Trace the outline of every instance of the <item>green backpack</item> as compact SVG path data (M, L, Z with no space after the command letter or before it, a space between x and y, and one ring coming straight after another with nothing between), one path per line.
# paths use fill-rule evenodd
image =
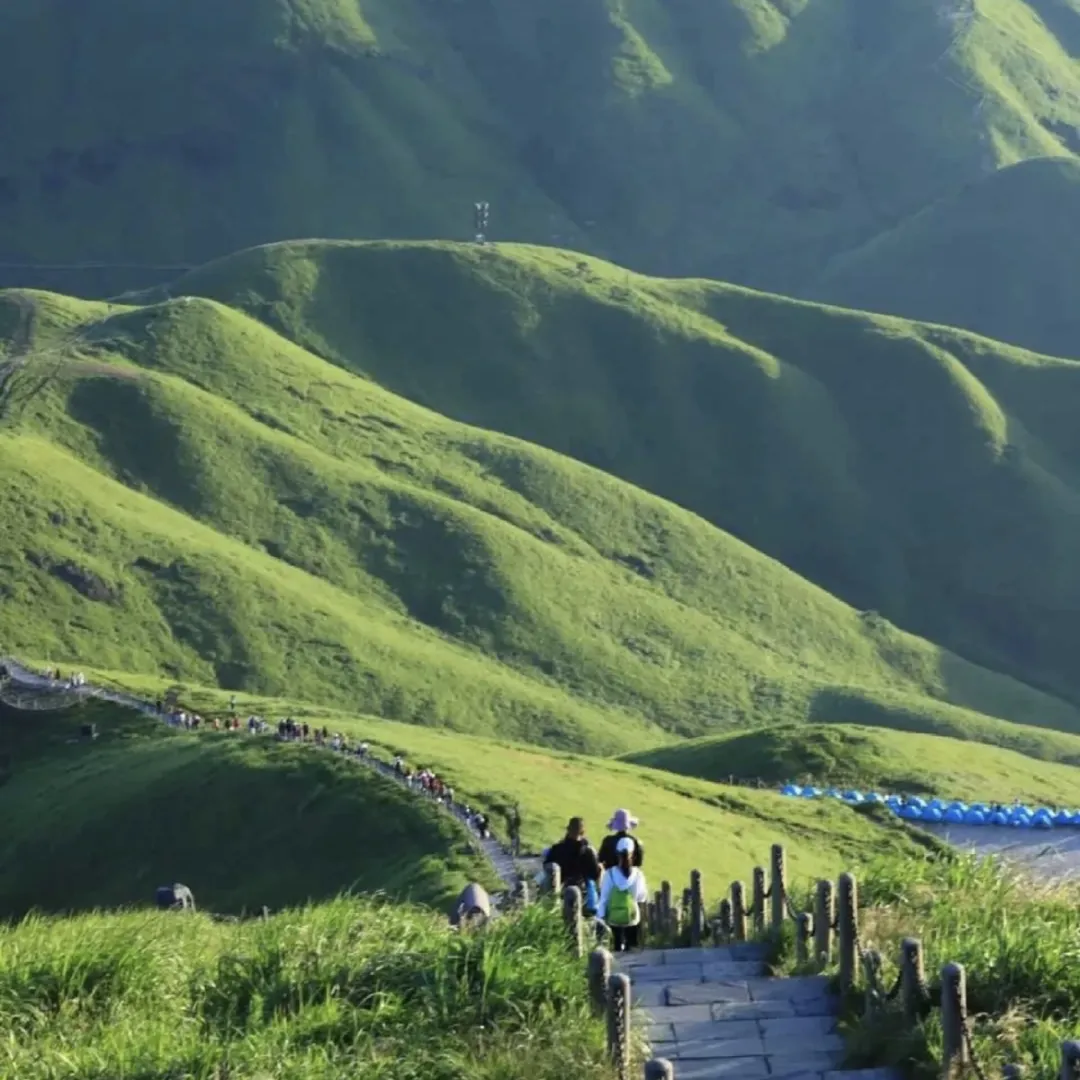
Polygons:
M607 904L606 921L611 926L623 927L635 925L638 915L638 905L634 895L634 884L632 880L625 889L617 887L613 881Z

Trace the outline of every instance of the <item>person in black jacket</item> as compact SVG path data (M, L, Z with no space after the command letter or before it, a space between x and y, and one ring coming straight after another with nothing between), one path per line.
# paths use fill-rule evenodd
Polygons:
M562 885L577 885L585 895L590 881L597 887L601 876L601 869L596 852L585 836L585 823L581 817L572 817L568 824L566 835L563 839L550 848L545 863L556 863L560 868Z
M626 809L618 809L607 826L614 831L603 839L599 852L599 862L607 870L619 864L617 848L618 842L625 837L629 837L635 845L631 861L632 867L641 867L643 863L643 846L637 837L630 834L640 823Z

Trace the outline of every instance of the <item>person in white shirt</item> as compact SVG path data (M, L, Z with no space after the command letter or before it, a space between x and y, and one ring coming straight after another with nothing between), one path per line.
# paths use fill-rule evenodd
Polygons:
M603 875L596 917L611 929L613 938L613 950L619 952L638 947L640 939L641 905L647 902L649 897L647 885L643 872L632 865L635 844L631 837L622 837L616 846L618 862Z

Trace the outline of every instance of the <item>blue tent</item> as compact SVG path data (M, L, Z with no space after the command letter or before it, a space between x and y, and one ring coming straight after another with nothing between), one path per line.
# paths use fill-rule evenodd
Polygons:
M971 825L985 825L987 821L987 817L984 812L975 808L971 808L963 816L964 823Z
M989 807L985 804L980 802L973 804L970 808L971 810L978 811L984 814L984 815L990 813Z
M842 797L841 791L835 787L830 787L826 793L828 797L838 799Z
M820 789L815 787L805 787L802 792L803 797L808 798L818 798L822 793Z
M993 813L990 818L990 824L997 826L1005 826L1009 824L1009 817L1004 812L999 810Z
M851 803L860 803L863 801L863 797L860 792L853 790L844 791L843 798L844 800Z
M885 801L883 796L877 792L870 792L865 796L865 801L869 803L879 804Z
M964 820L964 811L958 806L951 806L943 813L944 820L949 823L962 823Z
M961 801L954 801L946 808L949 810L958 810L962 813L966 812L968 808L967 804Z
M926 806L926 801L917 796L912 796L907 799L907 805L913 806L921 809Z
M1072 813L1064 808L1056 812L1053 817L1054 824L1060 826L1069 826L1072 822Z
M792 783L788 783L782 788L781 793L786 796L796 796L801 795L802 791L801 787Z
M943 815L941 809L933 806L927 806L921 813L921 820L929 822L941 822Z
M1046 829L1053 828L1053 820L1048 810L1040 809L1032 818L1032 825L1037 828Z
M919 808L909 804L900 808L899 816L907 820L920 820L923 811Z

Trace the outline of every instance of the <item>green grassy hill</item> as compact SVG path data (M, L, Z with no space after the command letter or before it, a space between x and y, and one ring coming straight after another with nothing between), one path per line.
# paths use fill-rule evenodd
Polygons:
M17 654L319 701L412 722L602 753L626 751L720 728L828 714L838 701L872 721L888 694L898 695L917 714L941 700L1015 721L1080 731L1075 709L861 614L685 510L557 454L442 418L301 349L245 315L214 302L187 298L141 307L113 308L41 294L10 294L0 305L34 305L35 345L0 444L0 556L3 566L0 641ZM663 283L641 281L624 307L611 303L594 281L570 277L565 291L583 319L622 318L645 345L680 317L705 379L740 378L768 409L774 362L727 335L702 311L663 296ZM539 290L561 284L561 255L524 250L503 255L465 249L317 248L381 266L392 284L401 258L465 286L456 262L517 274ZM813 385L801 378L775 420L778 437L799 422L801 389L827 409ZM409 378L404 357L430 362L421 344L402 353L376 341L370 359ZM482 367L459 374L487 409L497 400L479 391L498 351L477 350ZM561 410L567 431L598 430ZM790 444L808 447L811 431L792 428ZM578 353L583 379L601 375ZM509 305L496 314L513 325L519 311ZM423 315L425 295L416 291L412 311Z
M1021 159L1080 150L1080 77L1075 60L1080 19L1063 0L950 0L914 7L904 0L553 0L541 9L523 0L247 0L169 4L114 0L76 7L59 0L15 0L0 13L0 145L0 263L115 265L32 279L70 290L119 290L149 273L123 265L196 263L245 245L295 237L469 237L475 199L491 200L495 235L585 249L660 273L708 273L772 289L792 290L812 278L825 259L865 241L963 183Z
M834 803L802 803L776 795L678 775L671 771L353 714L302 702L240 695L237 707L271 718L289 715L369 743L373 754L387 761L400 752L412 767L432 767L454 787L455 797L487 812L497 835L506 837L506 812L515 800L521 805L523 852L535 854L562 837L571 814L582 814L597 844L614 809L628 805L641 820L652 889L664 879L682 883L694 867L702 871L712 891L766 858L770 843L784 842L800 879L831 874L874 853L912 854L920 847L894 818L878 821ZM282 903L335 893L304 893L300 881L274 884L274 806L289 808L289 828L306 820L293 815L290 798L312 816L323 802L324 774L332 773L357 802L373 798L369 774L358 765L306 747L213 732L174 734L154 721L108 706L106 727L128 733L112 750L46 747L37 765L14 766L23 779L0 787L0 812L9 807L11 844L23 850L56 843L57 819L98 798L140 816L154 802L152 778L142 782L148 746L161 747L157 762L176 759L177 776L201 785L200 776L230 769L235 793L206 785L206 819L195 826L206 859L193 851L186 883L208 901L220 875L228 876L249 908L265 901L247 899L261 889L291 890ZM425 862L420 833L431 807L420 803L418 820L406 813L399 832L389 820L381 837L379 824L359 809L360 828L322 827L315 821L297 837L313 844L303 858L316 869L314 880L401 893L411 886L417 899L441 898L467 866L437 840ZM235 867L221 868L207 839L215 820L243 817L242 805L258 782L264 785L265 835ZM85 865L76 851L107 852L111 894L97 902L114 904L150 896L158 880L132 898L130 883L146 859L144 850L88 832L72 839L72 865ZM23 896L46 896L59 887L56 859L38 873L10 873L9 882L25 881ZM186 685L182 699L209 715L227 710L228 692ZM275 798L263 774L267 761L289 765L292 788ZM240 828L217 840L224 858L251 833ZM266 880L242 886L243 868L266 863ZM391 783L388 798L417 801ZM123 679L141 691L158 689L149 681ZM179 858L185 850L172 838L168 854ZM374 830L372 857L365 868L366 844ZM183 793L179 779L167 793L174 800ZM56 808L38 823L43 801ZM702 841L720 834L728 838L722 846ZM74 756L85 763L78 772L71 768Z
M971 184L855 250L832 261L812 291L816 296L850 306L964 327L998 339L1054 355L1074 357L1080 353L1080 323L1073 299L1080 284L1080 258L1071 239L1080 227L1080 162L1067 158L1025 161Z
M942 736L838 724L816 724L776 727L685 741L677 745L628 755L624 761L716 781L763 781L773 786L792 780L886 792L902 792L962 799L1007 802L1017 798L1060 807L1077 802L1077 766L1080 762L1080 739L1074 736L1056 736L1069 742L1067 761L1042 760L1012 749ZM1059 749L1052 741L1041 749L1049 756Z
M20 915L33 908L57 912L152 903L156 887L179 880L192 887L198 905L215 912L254 911L329 899L346 890L377 891L426 903L448 904L469 879L499 886L487 865L471 854L464 828L391 782L336 756L227 733L184 733L110 705L95 705L62 714L23 714L0 707L0 756L10 758L10 777L0 785L0 812L6 823L0 843L0 918ZM91 745L74 739L81 722L97 722L100 739Z
M514 246L303 243L255 249L209 265L179 281L175 288L237 305L314 351L455 419L504 431L583 460L694 511L866 612L874 612L985 665L1003 669L1076 700L1080 691L1074 658L1080 635L1080 578L1074 561L1080 456L1074 420L1080 401L1080 365L1034 355L959 331L804 303L708 281L648 279L564 251ZM493 469L529 497L576 516L573 500L525 470ZM642 576L656 573L666 548L639 530L631 555Z

